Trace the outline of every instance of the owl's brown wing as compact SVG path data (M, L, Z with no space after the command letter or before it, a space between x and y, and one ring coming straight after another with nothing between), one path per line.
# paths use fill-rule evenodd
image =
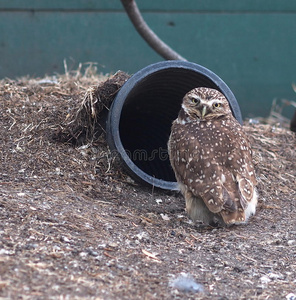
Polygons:
M235 140L235 146L231 151L228 158L227 162L225 165L226 168L231 171L234 180L237 184L237 188L240 196L240 200L241 204L244 209L248 206L248 203L252 201L253 197L256 192L256 188L255 187L257 183L255 172L252 160L252 152L250 144L246 135L241 129Z
M168 146L169 150L171 164L174 170L178 183L185 187L187 191L191 192L194 196L201 197L210 211L217 213L223 209L224 203L230 210L234 209L230 196L223 198L228 192L224 191L221 179L222 175L222 167L215 161L211 157L212 153L208 150L204 149L204 145L200 144L199 140L190 136L187 131L181 131L182 126L178 127L176 124L172 129L171 135Z
M246 218L244 212L248 204L249 199L245 199L244 192L241 192L241 185L248 180L246 179L241 179L241 184L237 182L232 172L224 167L214 163L209 167L199 171L192 171L196 170L203 165L203 161L199 163L193 158L189 163L182 165L183 169L190 170L186 172L184 177L179 175L178 181L184 184L194 196L199 197L202 199L207 207L211 212L220 214L226 224L229 224L239 222L244 222Z
M201 197L208 208L212 212L221 214L226 223L231 223L245 220L244 211L252 199L256 182L255 175L251 160L251 154L247 142L242 134L238 135L235 140L235 144L229 143L230 147L221 146L218 150L213 147L205 147L205 143L201 144L198 138L193 138L184 131L182 133L176 130L172 132L169 147L170 151L171 163L175 172L177 181L196 197Z

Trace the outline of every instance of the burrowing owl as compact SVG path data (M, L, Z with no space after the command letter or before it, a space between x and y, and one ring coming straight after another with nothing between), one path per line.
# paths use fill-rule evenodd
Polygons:
M222 93L213 89L201 87L193 89L184 96L181 109L177 119L173 122L172 129L168 145L170 160L182 193L186 201L186 209L191 219L202 221L206 224L220 223L221 225L230 224L237 224L246 222L250 215L255 213L257 202L256 179L252 159L252 153L248 139L241 126L233 116L228 102Z

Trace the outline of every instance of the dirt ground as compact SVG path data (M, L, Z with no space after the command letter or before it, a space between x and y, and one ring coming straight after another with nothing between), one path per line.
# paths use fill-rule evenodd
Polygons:
M221 299L296 299L296 141L294 133L273 125L249 124L245 127L251 138L254 148L260 198L257 213L246 225L227 228L201 227L189 221L184 210L184 200L179 194L140 186L131 180L110 157L103 135L87 145L77 146L58 138L72 112L80 105L88 88L104 81L106 77L93 74L82 74L78 72L57 77L12 79L0 80L0 149L1 153L0 190L0 299ZM174 280L183 273L202 286L204 290L196 292L184 290L176 285Z

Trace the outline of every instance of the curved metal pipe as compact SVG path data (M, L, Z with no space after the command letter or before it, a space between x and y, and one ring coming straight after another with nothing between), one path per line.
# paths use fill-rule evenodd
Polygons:
M122 4L124 7L131 21L138 32L149 45L159 54L164 58L168 60L187 60L180 55L171 48L158 37L149 27L143 18L141 14L135 1L133 0L121 0Z

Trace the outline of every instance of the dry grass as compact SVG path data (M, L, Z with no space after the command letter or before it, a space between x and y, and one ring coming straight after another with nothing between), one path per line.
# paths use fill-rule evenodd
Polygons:
M104 87L107 77L96 75L92 67L83 75L81 71L69 72L62 76L13 80L5 79L0 81L0 103L1 107L0 130L1 141L0 198L0 295L3 299L202 299L285 299L288 294L296 292L296 217L296 196L295 179L296 175L295 134L286 129L274 125L246 124L245 128L251 137L256 159L256 168L259 179L260 200L257 213L246 226L223 228L197 227L189 221L184 211L184 201L178 194L148 189L132 182L118 167L110 157L103 135L95 137L97 114L97 93ZM204 293L198 294L185 293L172 288L171 281L184 271L204 286ZM91 122L83 123L82 115L87 112Z
M273 99L272 104L269 116L267 118L263 118L259 117L255 119L262 123L267 124L269 125L287 129L288 131L292 125L291 120L284 116L283 113L284 109L288 107L296 112L296 102L284 99ZM293 125L295 128L296 124Z

